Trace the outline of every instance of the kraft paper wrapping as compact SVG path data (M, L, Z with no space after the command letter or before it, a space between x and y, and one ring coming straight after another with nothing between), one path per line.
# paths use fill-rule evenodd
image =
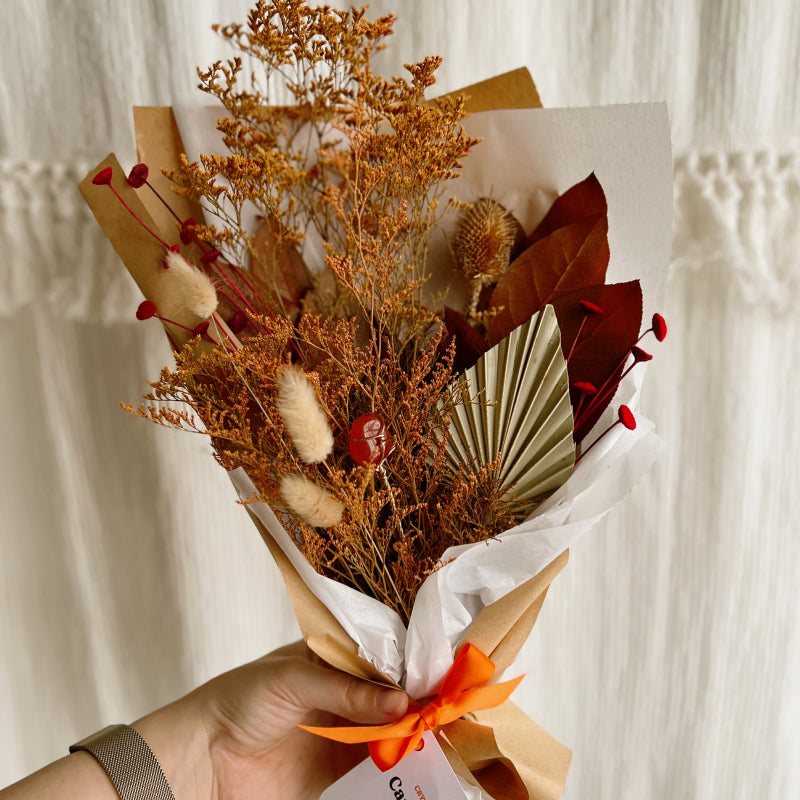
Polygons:
M471 113L492 110L509 109L525 109L542 107L538 92L529 71L523 67L476 83L444 96L455 96L462 95L466 97L466 110Z
M180 244L179 232L170 215L171 226L160 227L143 201L152 193L135 190L127 184L126 174L114 155L110 154L92 170L79 185L79 189L101 227L145 298L154 302L160 314L191 330L204 320L182 305L176 305L172 293L163 280L164 270L162 265L165 249L154 236L145 229L143 224L169 245ZM135 219L112 194L108 186L92 184L92 178L109 165L112 169L112 185L142 224ZM167 323L163 324L173 350L179 350L191 337L189 331ZM236 339L220 318L208 331L209 336L217 342L226 333L228 339ZM201 342L200 350L215 347L211 342ZM154 210L163 205L156 199L157 205L150 205Z
M562 793L572 753L509 702L499 708L470 715L441 729L439 739L457 774L474 785L480 785L496 799L556 800ZM171 244L179 240L174 220L152 194L137 192L127 186L122 170L112 154L87 176L80 188L89 206L144 295L161 307L162 295L159 277L164 248L136 223L104 186L94 186L90 179L107 164L114 168L114 186L144 223ZM259 519L249 509L251 517L279 567L303 635L310 649L326 662L357 677L392 686L399 685L359 655L358 646L321 600L311 591L280 546ZM496 662L499 676L513 661L536 621L551 582L568 561L565 551L535 576L484 609L464 633L459 644L472 643ZM182 146L172 110L163 108L136 108L135 115L137 148L141 159L169 170L177 166ZM538 94L527 70L522 69L470 86L459 92L471 96L467 106L470 111L540 107ZM203 219L198 206L171 193L170 202L182 218ZM188 334L165 324L172 346L179 349ZM190 328L201 321L185 310L171 317ZM157 172L149 179L163 194L169 191L169 182Z
M571 751L552 737L510 701L497 708L475 713L443 727L437 735L457 775L483 788L496 800L555 800L562 794L571 758ZM321 601L311 592L285 554L259 519L250 515L279 567L304 638L310 649L329 664L352 675L390 686L399 685L358 655L357 646ZM550 584L568 562L566 551L536 576L483 610L464 634L459 644L473 643L495 662L498 674L511 665L534 625Z
M194 219L199 223L205 218L199 203L174 192L172 182L163 174L163 170L177 170L184 149L173 111L170 107L133 107L133 114L137 151L139 161L154 166L147 180L159 194L167 200L175 213L181 220ZM163 231L175 231L176 219L153 192L142 192L141 197L153 220ZM197 263L203 253L195 243L182 247L183 254L193 263Z

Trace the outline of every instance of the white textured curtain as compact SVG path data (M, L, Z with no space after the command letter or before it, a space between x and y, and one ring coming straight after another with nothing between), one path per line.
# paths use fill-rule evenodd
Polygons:
M381 63L388 72L432 52L445 56L440 88L449 90L521 65L529 66L548 107L666 99L670 105L675 153L675 240L665 309L671 332L650 369L643 406L668 443L667 453L626 502L573 550L569 566L554 584L523 656L530 670L515 698L533 718L576 751L564 798L787 798L800 796L800 635L796 586L800 585L800 436L797 305L800 300L800 9L794 0L402 0L378 0L370 13L398 12L397 35ZM154 428L120 411L118 401L135 401L170 354L157 327L132 320L138 296L76 191L79 178L112 148L126 165L134 160L130 105L168 104L193 97L194 68L226 53L209 31L211 22L243 19L247 0L72 0L4 0L0 5L0 571L0 786L65 753L68 743L112 721L128 721L221 671L296 637L297 627L276 569L202 440Z

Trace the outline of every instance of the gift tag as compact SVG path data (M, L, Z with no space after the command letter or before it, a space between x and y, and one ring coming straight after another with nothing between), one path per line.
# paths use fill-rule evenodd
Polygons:
M352 800L355 796L375 800L452 800L465 800L466 795L432 732L426 732L422 739L422 748L410 754L398 764L385 772L380 771L369 757L324 791L320 800Z

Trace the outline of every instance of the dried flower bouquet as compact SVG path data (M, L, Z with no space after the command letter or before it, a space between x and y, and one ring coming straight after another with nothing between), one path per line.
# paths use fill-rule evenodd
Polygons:
M246 56L200 71L201 87L226 109L217 126L227 153L175 159L169 174L179 197L166 197L144 163L123 177L112 156L83 182L82 191L146 297L136 316L161 319L176 351L176 367L165 369L137 413L160 424L206 434L283 571L305 638L327 661L366 677L402 684L416 698L434 694L460 643L473 642L502 669L513 661L572 542L621 498L658 451L651 429L634 418L642 364L650 358L639 342L649 332L661 341L667 330L659 314L642 336L642 282L649 302L658 300L669 244L668 149L663 108L533 117L530 111L468 117L468 100L461 96L425 101L439 59L408 66L410 80L381 78L371 71L371 58L391 31L392 17L369 21L363 11L340 12L291 0L257 3L246 24L217 29ZM505 703L500 710L480 710L439 730L465 786L481 787L499 799L521 784L529 797L557 797L566 774L569 752ZM500 80L516 106L539 105L535 91L517 75ZM624 132L642 145L637 167L620 170ZM508 758L521 725L538 747L530 757ZM280 107L271 101L277 82L292 101ZM466 746L488 727L493 745ZM611 260L609 219L620 228ZM607 284L607 271L625 280Z

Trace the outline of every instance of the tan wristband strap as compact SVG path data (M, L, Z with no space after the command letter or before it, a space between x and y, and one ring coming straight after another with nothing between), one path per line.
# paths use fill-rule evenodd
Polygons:
M145 741L135 729L127 725L110 725L68 748L71 754L82 749L91 753L104 768L122 800L176 800L165 776L156 758Z

